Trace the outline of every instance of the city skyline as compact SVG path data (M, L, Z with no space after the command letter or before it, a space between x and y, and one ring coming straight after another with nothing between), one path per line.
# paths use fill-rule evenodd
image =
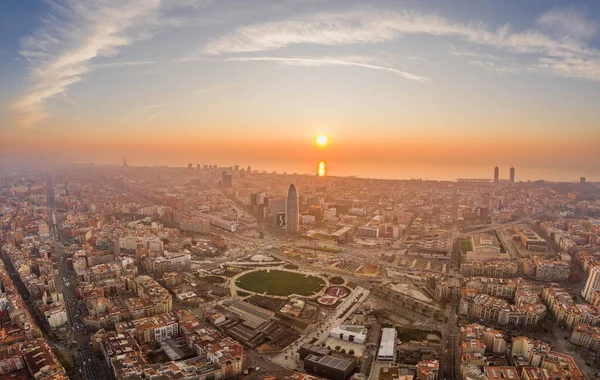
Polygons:
M600 180L599 132L596 123L600 116L594 100L600 98L599 4L583 1L482 2L469 6L455 2L378 1L370 3L331 1L294 1L256 2L251 10L240 1L111 1L67 3L29 1L4 1L1 6L0 76L3 86L0 96L0 150L6 155L21 157L36 154L72 162L117 163L127 154L132 165L184 165L190 162L248 163L266 170L312 173L318 160L326 160L329 175L381 178L431 178L490 177L490 167L517 167L519 180ZM318 134L331 137L326 153L313 142ZM503 169L500 178L509 178Z

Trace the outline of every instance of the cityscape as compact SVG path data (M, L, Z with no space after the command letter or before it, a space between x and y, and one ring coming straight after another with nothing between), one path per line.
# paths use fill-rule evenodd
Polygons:
M479 0L474 2L431 0L4 0L0 2L0 300L0 380L586 380L600 376L600 2L585 0Z
M597 183L518 182L516 168L511 168L509 179L499 179L498 168L490 168L490 178L449 181L397 181L264 172L247 167L198 164L182 168L129 166L125 158L120 166L71 165L43 171L31 166L3 167L0 177L2 260L2 377L48 379L71 378L156 378L351 379L584 379L594 377L600 365L600 193Z

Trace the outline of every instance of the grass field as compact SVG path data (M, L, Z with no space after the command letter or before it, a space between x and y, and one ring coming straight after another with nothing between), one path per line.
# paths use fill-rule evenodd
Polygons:
M321 290L326 283L320 278L292 272L273 270L269 271L264 270L251 272L242 276L236 281L236 285L242 289L258 293L266 293L267 295L286 296L293 294L304 296L309 296Z
M340 285L344 284L345 280L342 278L338 276L334 276L329 279L329 283L333 285Z
M472 251L472 243L470 238L466 238L468 239L463 239L460 241L461 249L464 252Z

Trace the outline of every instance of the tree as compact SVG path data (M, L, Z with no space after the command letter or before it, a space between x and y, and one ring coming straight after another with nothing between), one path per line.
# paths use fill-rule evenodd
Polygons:
M348 352L349 355L354 355L355 353L356 352L352 349L351 348Z
M330 347L328 344L327 349L331 350L331 345Z
M345 348L342 348L340 352L343 354L347 353L346 352Z
M341 346L337 345L336 347L335 345L335 350L338 351L341 349Z

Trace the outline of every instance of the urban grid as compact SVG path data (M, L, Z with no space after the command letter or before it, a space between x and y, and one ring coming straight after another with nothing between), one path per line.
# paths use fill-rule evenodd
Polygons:
M0 0L0 380L600 380L600 0Z
M494 379L584 379L594 375L600 363L600 190L590 183L516 182L513 167L508 180L500 179L496 167L493 179L460 179L456 181L379 180L264 172L246 168L191 164L186 168L128 166L125 158L122 166L73 165L42 173L31 167L3 169L0 175L0 212L3 266L0 298L2 378L169 379L221 379L246 377L254 379Z

